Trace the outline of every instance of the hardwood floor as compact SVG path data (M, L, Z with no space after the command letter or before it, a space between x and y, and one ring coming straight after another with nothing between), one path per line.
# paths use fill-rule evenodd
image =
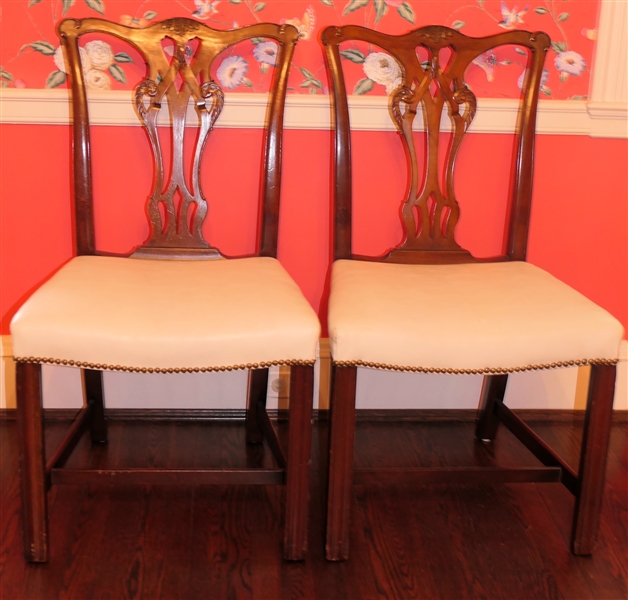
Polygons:
M323 552L326 422L315 422L314 434L309 556L303 563L287 563L282 560L283 487L242 486L228 487L97 487L57 486L50 491L50 562L44 565L27 565L22 558L15 422L0 422L0 599L113 598L269 598L365 599L370 598L468 598L507 599L560 598L626 599L627 595L628 561L628 424L613 425L605 498L597 547L592 558L576 558L568 548L574 498L559 484L516 484L496 486L433 486L355 487L351 529L351 559L345 563L327 563ZM271 464L270 450L251 447L245 452L243 427L236 423L112 421L109 427L109 444L91 449L88 435L79 445L67 466L189 466ZM473 441L472 422L358 422L356 437L356 466L391 466L536 465L535 459L502 427L488 450ZM581 424L539 422L531 424L549 443L554 444L571 464L576 466ZM53 449L67 428L67 422L50 422L46 429L48 449Z

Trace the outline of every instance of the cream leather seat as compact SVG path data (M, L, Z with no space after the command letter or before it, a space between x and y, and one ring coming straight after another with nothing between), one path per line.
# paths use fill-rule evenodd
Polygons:
M406 371L446 373L498 373L595 363L616 362L623 329L621 323L606 311L544 270L525 262L510 262L440 265L412 265L340 260L333 265L329 311L329 326L331 350L335 365L354 365Z
M320 325L316 315L296 284L276 259L264 257L233 259L172 261L94 256L81 256L73 259L40 288L19 310L11 324L16 361L62 364L94 369L148 372L182 372L261 368L273 365L311 364L315 361L316 347L320 334Z

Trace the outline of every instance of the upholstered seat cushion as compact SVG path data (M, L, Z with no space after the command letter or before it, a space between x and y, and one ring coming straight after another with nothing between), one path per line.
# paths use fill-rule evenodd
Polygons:
M201 370L275 364L295 364L314 361L320 326L316 315L297 286L277 260L270 258L172 261L90 256L82 256L73 259L31 296L14 317L11 326L15 358L66 364L93 365L105 369L156 370Z
M410 265L340 260L333 265L329 314L329 328L333 362L422 371L485 372L514 370L617 360L623 326L610 314L565 284L541 269L525 262L512 262L448 265Z

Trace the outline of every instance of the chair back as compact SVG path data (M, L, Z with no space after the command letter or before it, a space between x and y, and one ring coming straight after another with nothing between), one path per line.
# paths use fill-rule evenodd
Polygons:
M76 247L78 255L95 253L93 197L90 152L89 118L84 77L80 60L79 40L84 34L100 33L109 34L128 43L140 53L148 67L146 77L136 85L133 97L136 112L148 135L154 159L154 180L147 207L150 229L149 240L134 252L134 256L169 258L217 258L222 255L203 238L202 227L209 208L200 186L201 157L208 137L223 108L225 93L211 77L212 65L217 56L232 45L255 37L277 42L276 66L268 104L262 172L258 255L276 257L277 247L281 170L281 145L285 97L290 63L298 35L297 29L290 25L259 24L228 31L218 31L192 19L174 18L139 29L94 18L81 20L67 19L59 24L58 32L65 50L71 82L74 131L74 186ZM171 169L165 169L157 118L163 102L167 102L172 133ZM191 171L186 168L183 149L189 102L196 110L199 129L192 155ZM174 45L172 58L166 54L162 43L167 37ZM186 55L193 40L198 40L196 52L191 58Z
M461 212L454 192L454 169L460 145L476 114L477 102L475 95L464 82L464 74L471 62L493 48L504 45L515 45L526 50L529 57L522 88L522 99L516 132L517 141L506 253L500 260L525 260L531 204L536 113L545 57L551 42L546 34L513 31L482 38L472 38L450 28L439 26L422 27L400 36L389 35L357 26L327 27L322 34L331 81L335 122L334 216L335 220L334 255L336 259L363 258L352 253L352 182L350 126L346 86L341 61L340 43L351 41L361 41L379 46L397 62L401 73L397 87L391 93L389 101L390 114L399 132L407 156L408 174L407 194L400 209L404 236L402 242L387 255L374 260L408 263L458 263L478 260L456 242L455 230ZM423 110L427 150L425 169L421 177L413 131L418 110ZM444 175L439 177L439 153L443 138L440 134L441 118L445 104L453 124L452 136L446 148ZM441 56L442 49L448 49L451 55L444 66ZM419 59L419 47L427 51L427 61Z

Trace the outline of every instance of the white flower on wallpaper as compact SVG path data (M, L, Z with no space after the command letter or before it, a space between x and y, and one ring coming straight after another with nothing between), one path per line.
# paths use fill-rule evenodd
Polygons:
M225 59L218 68L217 73L217 77L221 84L228 89L232 90L242 84L248 71L248 63L240 56L232 56Z
M583 57L575 51L565 51L557 54L557 55L554 59L554 65L557 70L570 75L578 76L582 74L586 67L586 63Z
M85 84L88 89L96 89L100 90L111 89L110 75L116 80L124 84L126 83L125 73L118 63L130 63L134 60L126 53L122 52L114 54L110 45L102 41L96 40L87 43L84 47L79 47L79 52ZM54 88L66 82L67 76L66 58L62 46L56 47L46 41L36 41L23 46L22 50L29 48L46 56L51 56L57 70L51 72L46 81L46 88Z
M84 49L91 62L92 68L102 71L109 69L114 63L115 59L110 45L102 41L90 41L85 45Z
M368 78L376 83L385 86L387 95L397 88L401 83L401 70L397 61L387 54L380 52L373 52L365 58L363 65L363 69Z
M260 63L272 66L275 66L277 57L277 44L273 42L262 42L255 45L253 52L254 58Z
M551 95L551 91L546 88L546 84L549 78L549 70L545 67L542 72L540 84L540 88L543 93L547 95ZM523 71L519 77L517 83L519 89L522 93L523 91L524 78L526 74L526 71Z

